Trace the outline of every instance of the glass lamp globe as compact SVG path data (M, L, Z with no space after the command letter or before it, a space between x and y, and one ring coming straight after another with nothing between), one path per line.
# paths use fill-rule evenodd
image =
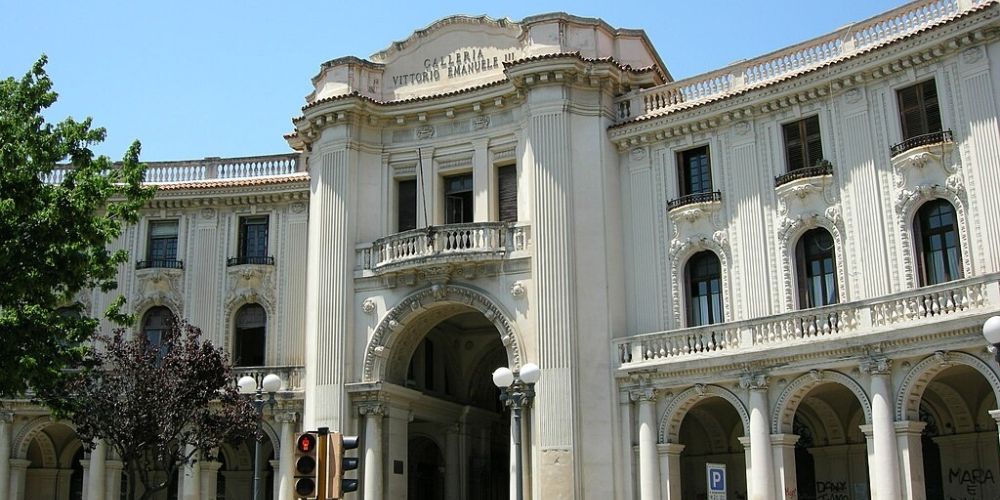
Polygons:
M996 344L1000 343L1000 316L992 316L983 324L983 334L989 344Z
M492 373L493 383L499 388L504 388L508 387L513 383L515 378L513 372L507 367L499 367Z
M248 375L241 377L238 381L239 392L242 394L251 394L255 392L257 387L256 380L251 376Z
M524 383L531 384L537 383L540 378L541 372L539 366L533 363L527 363L522 366L519 372L519 377Z
M281 388L282 382L281 378L277 374L272 373L265 376L262 382L262 387L265 392L270 393L277 392Z

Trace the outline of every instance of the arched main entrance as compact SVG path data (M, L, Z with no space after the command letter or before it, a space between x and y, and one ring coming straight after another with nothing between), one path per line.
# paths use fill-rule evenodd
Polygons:
M733 406L727 401L719 397L708 397L700 401L688 410L680 426L679 442L685 446L681 454L682 498L707 498L706 464L724 464L728 472L729 483L727 488L733 498L747 498L746 475L742 473L746 468L746 455L742 444L738 438L745 435L741 417Z
M518 367L521 363L520 341L505 310L482 292L463 285L433 285L411 294L380 318L366 350L363 379L379 388L377 393L366 392L355 395L366 416L367 434L383 441L386 469L378 474L382 477L383 496L387 498L434 498L439 484L444 498L505 499L509 496L510 433L509 414L499 401L499 391L492 383L491 372L499 366ZM430 453L431 442L438 453Z

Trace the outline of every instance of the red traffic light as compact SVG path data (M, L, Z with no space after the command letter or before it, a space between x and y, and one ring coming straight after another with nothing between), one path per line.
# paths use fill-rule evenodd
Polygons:
M316 447L317 443L317 438L313 434L305 433L299 437L297 441L296 446L298 450L303 453L309 453L313 452Z

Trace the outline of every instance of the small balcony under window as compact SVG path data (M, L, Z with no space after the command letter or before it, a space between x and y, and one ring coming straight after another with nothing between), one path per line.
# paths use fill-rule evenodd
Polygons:
M953 144L953 135L951 130L943 130L934 132L923 134L909 138L898 144L891 146L890 153L893 158L903 153L917 148L942 144Z
M708 192L702 192L685 195L675 199L671 200L667 203L667 210L669 211L683 206L701 203L712 203L721 202L721 191L710 191Z

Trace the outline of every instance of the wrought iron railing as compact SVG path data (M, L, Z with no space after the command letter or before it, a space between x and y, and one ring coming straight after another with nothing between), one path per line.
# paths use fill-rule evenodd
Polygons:
M698 203L717 202L721 201L721 191L712 191L710 192L705 192L689 194L669 201L667 204L667 210L669 211L682 206Z
M831 163L827 161L822 161L818 164L811 167L800 168L784 174L775 177L775 187L780 186L799 179L833 174L833 168Z
M928 145L945 143L949 143L953 142L953 135L951 130L944 130L920 135L909 138L898 144L892 146L890 150L892 158L902 153L915 148Z
M227 259L227 267L230 267L240 265L274 265L274 256L247 256L238 256Z
M176 259L153 259L151 260L145 260L137 261L135 267L137 270L142 269L161 268L174 269L183 269L183 261Z

